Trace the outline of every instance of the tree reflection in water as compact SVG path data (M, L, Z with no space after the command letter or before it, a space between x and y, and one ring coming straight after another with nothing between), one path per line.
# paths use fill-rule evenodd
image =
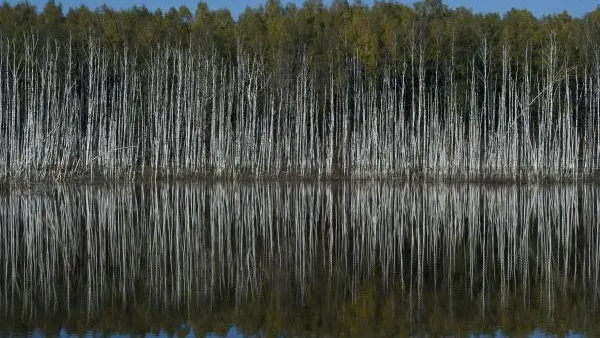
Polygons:
M70 332L161 332L227 333L233 323L242 332L299 335L310 333L321 335L445 334L494 333L499 329L510 335L528 334L539 328L549 333L565 334L573 330L600 335L597 321L600 244L599 228L600 188L592 185L492 185L330 181L320 183L304 181L272 182L196 182L38 187L34 189L13 189L0 197L0 331L29 332L36 328L56 333L63 327Z

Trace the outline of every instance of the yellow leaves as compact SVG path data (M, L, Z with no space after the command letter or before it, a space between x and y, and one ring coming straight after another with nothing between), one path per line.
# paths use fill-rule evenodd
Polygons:
M381 57L390 59L396 61L401 58L402 46L406 44L414 24L414 16L412 11L408 7L393 3L377 2L371 10L372 22L376 30L375 34L379 37L380 49Z
M379 56L378 39L372 26L367 7L360 5L352 5L351 12L350 21L347 28L347 34L351 49L365 64L369 70L373 70L377 68Z
M572 17L567 12L563 11L561 14L549 16L544 18L543 29L541 38L546 40L551 37L555 39L558 49L559 57L564 58L568 58L573 56L572 53L576 52L577 46L576 36L579 36L578 27Z
M506 13L504 20L504 27L502 33L502 41L516 47L519 50L523 49L529 43L536 38L536 34L538 30L538 26L536 18L527 10L521 10L513 9Z

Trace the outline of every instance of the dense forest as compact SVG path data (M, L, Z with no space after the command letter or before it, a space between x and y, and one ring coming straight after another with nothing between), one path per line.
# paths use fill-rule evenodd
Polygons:
M5 180L63 179L72 177L203 176L240 177L363 177L525 180L595 178L600 162L600 8L576 19L565 13L537 18L524 9L504 13L476 14L466 8L449 9L441 0L426 0L408 6L395 2L376 2L372 5L335 0L327 7L321 0L308 0L301 6L269 0L262 6L247 9L235 20L227 10L210 10L205 3L199 3L194 13L186 7L154 12L139 6L118 12L105 6L92 11L84 6L65 11L52 0L39 9L27 3L0 5L0 177Z

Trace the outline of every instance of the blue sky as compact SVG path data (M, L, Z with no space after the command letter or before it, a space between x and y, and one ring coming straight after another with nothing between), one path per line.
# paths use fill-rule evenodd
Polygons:
M444 2L452 8L459 6L464 6L470 8L476 12L494 12L503 13L514 7L528 9L536 15L541 16L546 14L559 13L566 9L572 16L581 16L585 13L591 11L600 5L600 0L445 0ZM177 7L184 5L190 8L194 12L198 1L190 0L98 0L56 0L56 2L63 4L63 8L74 7L84 4L93 9L105 3L111 7L117 9L121 9L137 5L144 5L152 10L159 8L166 9L172 6ZM208 4L210 9L229 8L235 18L247 6L255 7L265 2L263 0L205 0ZM46 3L46 0L29 0L29 2L40 8ZM282 3L294 2L298 4L302 4L304 0L281 0ZM411 4L415 1L409 0L403 0L402 3ZM363 0L363 3L371 4L375 0ZM329 4L331 0L324 0L324 4ZM11 4L19 1L9 0ZM353 0L348 0L351 4Z

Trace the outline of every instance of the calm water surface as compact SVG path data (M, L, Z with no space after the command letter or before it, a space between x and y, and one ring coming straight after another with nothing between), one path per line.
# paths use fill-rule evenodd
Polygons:
M0 335L19 336L127 335L160 336L369 336L600 336L600 185L506 185L355 182L198 182L146 184L64 185L9 190L0 193Z

